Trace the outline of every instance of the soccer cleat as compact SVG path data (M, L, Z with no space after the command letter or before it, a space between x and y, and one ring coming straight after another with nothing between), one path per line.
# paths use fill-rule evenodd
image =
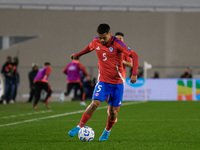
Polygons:
M80 105L83 106L87 106L85 102L80 102Z
M47 102L44 102L44 104L46 107L46 108L50 109L51 108L50 105L49 106Z
M34 105L34 110L38 110L37 104Z
M63 102L65 97L64 93L61 93L60 98L60 102L62 103Z
M108 136L109 138L110 131L107 131L106 128L99 139L99 141L104 141L108 140Z
M16 102L14 100L10 100L10 104L14 104Z
M8 103L7 102L6 100L3 100L3 103L4 105Z
M78 127L78 126L74 128L69 131L68 134L69 136L74 137L77 133L78 135L78 133L81 128L82 127Z

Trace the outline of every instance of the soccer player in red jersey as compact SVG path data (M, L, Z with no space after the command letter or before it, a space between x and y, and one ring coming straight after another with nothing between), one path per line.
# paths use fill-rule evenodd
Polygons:
M131 67L132 67L132 62L131 57L125 54L122 54L123 66L124 70L123 68L123 73L122 74L125 79L126 77L126 66ZM123 42L124 42L124 34L121 32L116 32L115 34L115 38L116 37ZM107 111L108 115L109 114L110 106L110 104ZM117 113L119 111L120 107L120 105L117 110ZM107 101L109 97L105 100ZM116 120L115 122L117 122L117 117Z
M72 58L81 56L94 50L96 51L98 59L98 63L99 73L98 81L93 92L92 101L83 114L78 126L70 130L68 134L72 137L76 135L82 127L84 127L87 122L92 116L94 112L99 106L102 102L106 100L107 96L109 96L108 104L110 105L110 112L107 118L107 123L106 127L99 140L102 141L108 140L111 129L114 124L117 117L117 110L119 106L121 106L122 99L123 95L124 85L124 79L122 74L123 72L123 62L122 55L123 53L127 55L132 58L132 66L133 64L132 74L130 82L135 83L137 79L137 71L139 60L138 55L130 48L120 40L111 34L110 28L108 24L100 24L97 29L97 34L98 36L94 38L90 44L84 48L80 53L72 54Z
M123 75L124 79L126 76L126 69L125 71L126 66L131 67L132 67L132 61L130 56L123 54L122 58L123 57L122 61L123 59L123 66L124 69L123 72L124 70ZM121 32L117 32L116 34L115 32L115 37L116 37L122 41L123 43L124 41L124 34Z

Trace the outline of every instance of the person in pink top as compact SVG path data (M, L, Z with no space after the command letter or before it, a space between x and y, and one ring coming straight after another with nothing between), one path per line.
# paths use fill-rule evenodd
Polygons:
M68 96L70 93L73 87L77 87L75 88L80 89L81 93L81 100L80 105L85 106L86 106L86 103L84 102L85 98L85 95L83 85L81 81L81 75L80 71L84 71L82 72L87 76L88 80L90 78L84 66L80 63L78 58L73 58L72 62L71 62L63 69L63 73L67 75L67 90L64 94L64 96ZM63 94L62 92L60 99L61 103L64 99Z
M139 61L138 55L122 41L115 37L111 35L110 26L107 24L100 24L97 28L97 34L98 36L94 38L90 44L84 48L81 52L71 55L72 58L76 58L95 50L98 58L98 64L99 74L98 81L96 85L94 90L91 104L87 108L83 114L78 126L70 130L68 133L69 136L73 137L78 134L79 130L84 127L87 122L92 116L95 111L99 106L102 102L106 100L109 95L109 100L107 101L110 106L110 111L107 118L107 125L99 139L100 141L104 141L108 140L109 135L117 117L118 112L117 111L118 107L121 106L124 88L124 82L125 80L123 76L123 54L127 55L132 58L132 66L133 66L131 79L130 80L131 83L135 83L137 80L137 73Z
M38 106L37 105L40 98L41 92L43 90L45 90L47 93L46 97L44 101L44 105L49 109L50 109L50 105L49 107L48 102L50 99L52 92L51 88L48 82L48 79L50 74L52 70L51 65L49 62L45 62L44 67L38 71L38 72L35 78L34 79L34 85L36 90L35 93L35 98L36 96L34 103L34 109L37 110L38 110Z

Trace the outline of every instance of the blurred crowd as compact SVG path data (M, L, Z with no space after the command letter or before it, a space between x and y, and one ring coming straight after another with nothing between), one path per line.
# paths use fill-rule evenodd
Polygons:
M19 86L20 82L20 75L18 71L18 66L19 62L18 57L11 58L13 57L9 56L8 55L6 62L2 65L1 70L1 72L4 77L5 82L4 85L4 93L0 99L0 103L7 104L7 103L11 103L11 104L16 102L17 90ZM91 99L94 87L95 87L97 80L96 78L92 78L91 75L87 74L87 75L82 71L80 69L80 81L83 88L84 94L84 99ZM36 88L34 83L34 79L36 76L39 70L39 68L38 64L34 63L33 63L30 71L28 74L30 92L29 95L27 102L33 102L35 98ZM82 95L81 94L81 89L75 86L71 88L74 90L72 101L73 100L81 99ZM186 68L182 74L181 74L180 78L192 78L192 72L190 68L191 67L186 67ZM138 69L138 78L143 78L143 67L139 66ZM152 77L150 78L160 78L160 75L158 71L155 71ZM132 71L130 67L130 75Z
M0 103L7 104L7 103L11 103L12 104L16 102L17 90L20 84L20 75L18 71L18 66L19 62L18 57L11 58L13 57L9 56L8 56L5 63L2 65L1 69L1 73L4 77L4 82L5 80L4 87L4 92L2 96L0 98ZM38 64L34 63L32 63L31 69L28 74L29 84L30 91L29 93L29 97L27 101L28 102L34 102L36 98L36 94L35 94L37 89L35 85L34 80L39 71L39 67ZM91 99L93 90L96 83L96 78L92 78L90 74L88 79L86 76L83 71L80 71L81 82L83 86L84 89L85 99ZM76 100L80 98L80 89L76 87L73 87L74 92L72 100ZM45 96L41 96L41 100L42 102L43 100L42 98ZM41 94L46 94L41 92Z
M3 74L5 78L5 89L4 94L1 98L1 100L3 104L10 103L15 103L16 100L17 90L18 87L20 82L20 76L17 69L18 65L18 59L19 58L15 57L13 59L11 58L13 57L9 56L8 55L7 60L3 65L1 71L2 75Z

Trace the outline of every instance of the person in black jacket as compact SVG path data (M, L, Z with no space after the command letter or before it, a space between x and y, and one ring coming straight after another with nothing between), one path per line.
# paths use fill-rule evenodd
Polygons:
M32 65L32 69L29 73L28 75L30 88L30 93L29 97L28 102L32 102L33 98L34 98L35 88L33 81L36 75L37 75L38 69L38 65L34 63Z
M13 103L14 103L15 88L16 76L17 68L15 63L12 63L12 59L10 55L9 57L8 55L7 60L3 66L1 71L5 78L5 90L3 98L3 104L10 103L8 102Z

